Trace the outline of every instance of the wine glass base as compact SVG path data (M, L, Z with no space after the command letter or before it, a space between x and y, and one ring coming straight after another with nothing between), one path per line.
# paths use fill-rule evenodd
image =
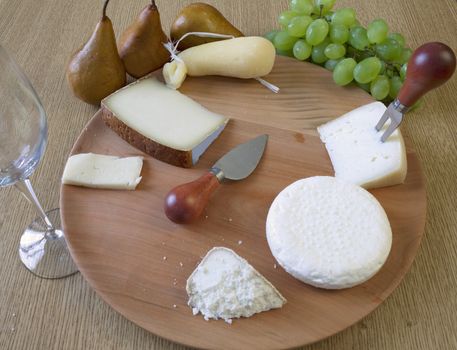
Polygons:
M66 277L75 274L78 270L72 259L67 246L63 232L59 228L61 227L60 214L60 210L57 208L46 213L50 220L57 229L54 231L49 231L47 226L40 217L36 218L26 229L21 238L19 249L19 255L22 262L29 271L42 278L55 279Z

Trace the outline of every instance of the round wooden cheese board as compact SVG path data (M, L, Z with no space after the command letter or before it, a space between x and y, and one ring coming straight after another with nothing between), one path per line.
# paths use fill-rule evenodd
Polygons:
M404 184L371 191L385 208L393 229L393 246L387 262L378 274L364 284L345 290L329 291L308 286L293 278L277 265L269 249L265 236L265 221L269 206L279 191L297 179L318 175L332 175L333 171L327 153L316 132L315 127L373 99L357 87L338 87L332 82L331 73L320 67L279 56L273 71L266 79L281 88L280 94L273 94L257 82L217 77L189 78L180 90L211 110L232 118L222 134L204 154L197 165L191 169L178 168L153 159L130 146L104 125L99 111L91 120L74 145L71 154L89 152L122 156L144 155L143 178L136 191L97 190L65 185L61 186L61 211L63 225L72 255L82 274L101 297L117 311L138 325L162 337L194 347L228 349L275 349L296 347L318 341L352 325L377 307L397 286L409 269L418 249L424 228L426 208L425 186L420 165L413 150L408 147L408 175ZM246 259L280 291L288 301L283 308L261 313L247 319L236 320L230 325L222 321L205 321L200 315L194 316L187 305L186 280L206 252L217 245L230 248ZM222 155L236 145L264 133L270 134L269 141L261 163L254 173L244 181L227 183L220 187L211 200L204 216L193 225L178 225L169 221L163 211L163 200L167 192L176 185L196 179Z

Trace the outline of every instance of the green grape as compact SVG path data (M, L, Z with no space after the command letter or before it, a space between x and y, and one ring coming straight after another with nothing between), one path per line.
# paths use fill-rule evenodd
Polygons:
M369 43L367 35L367 30L364 28L360 26L356 26L352 28L351 28L349 36L349 43L355 48L359 50L364 50L368 45L369 47Z
M337 0L314 0L314 13L323 15L329 12L334 5L336 1Z
M312 47L304 40L299 40L294 44L293 51L294 57L300 60L305 60L310 57L312 51Z
M369 57L359 62L354 69L354 79L358 82L363 84L368 83L372 81L377 77L379 73L381 68L381 64L380 60L376 57Z
M288 25L292 19L293 18L299 15L297 12L293 11L284 11L279 15L278 20L282 28L287 28Z
M367 92L370 93L370 83L364 84L363 84L356 82L356 85Z
M324 67L330 71L333 71L335 67L342 59L330 59L326 61L324 66L326 66Z
M388 96L390 89L389 80L386 76L382 75L378 75L371 83L370 86L370 90L371 94L374 98L378 100L382 100L386 98Z
M389 39L392 39L396 41L400 44L400 46L404 47L405 45L405 40L403 36L401 34L397 33L390 33L388 36Z
M398 76L393 76L390 80L390 85L389 96L391 99L395 99L396 98L401 87L403 83L401 78Z
M336 84L342 86L349 84L353 79L354 78L353 73L354 69L357 65L356 61L352 58L346 58L342 60L334 67L333 74L333 78Z
M381 68L379 74L381 75L385 73L386 71L386 63L384 61L380 61L381 63Z
M423 101L424 100L420 99L410 107L409 112L411 112L421 107L423 102Z
M269 32L264 35L265 38L272 42L274 41L274 38L278 32L277 30L274 30Z
M384 60L389 61L395 61L399 60L402 54L402 48L400 44L396 41L393 39L388 39L383 42L377 45L376 46L376 52L379 57Z
M329 35L332 42L338 44L343 44L347 42L349 38L349 31L347 27L343 25L339 24L333 24L333 22L330 26Z
M313 0L291 0L290 3L290 9L293 11L302 15L309 15L312 13L314 6Z
M295 37L301 37L305 36L307 28L313 20L310 16L299 16L292 18L288 26L288 34Z
M326 16L324 16L327 21L327 22L331 22L331 19L334 13L333 11L329 11L324 15Z
M327 21L324 19L316 19L309 25L306 31L306 41L310 44L314 46L319 44L325 39L327 35L329 30L329 26Z
M283 51L287 51L292 49L295 43L298 39L295 37L290 36L287 32L283 31L279 31L276 35L273 43L276 49Z
M402 51L402 53L399 60L400 63L407 63L409 60L412 54L412 50L409 48L404 48Z
M407 71L407 67L408 63L404 63L406 64L403 64L400 70L400 76L402 80L404 80L406 76Z
M332 23L335 24L341 24L346 26L349 27L355 23L356 19L355 10L351 8L345 8L337 10L333 15L332 18Z
M328 46L330 42L329 38L326 38L323 42L318 45L314 46L312 49L312 53L311 58L313 62L317 64L321 64L328 60L327 56L325 54L325 50L327 46Z
M329 59L333 59L334 60L340 58L344 56L346 52L345 46L340 44L331 43L325 48L324 53Z
M290 57L294 57L293 50L280 50L276 49L276 54L278 55Z
M353 24L349 26L349 30L350 29L353 27L357 26L361 26L361 24L356 18Z
M384 20L380 19L375 19L368 25L367 30L367 36L370 43L375 43L377 44L382 42L387 38L388 32L388 26L386 22Z

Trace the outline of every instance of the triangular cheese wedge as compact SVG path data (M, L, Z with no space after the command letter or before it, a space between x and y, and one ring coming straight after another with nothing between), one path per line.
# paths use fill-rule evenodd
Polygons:
M390 124L389 120L380 131L376 131L375 126L386 110L385 104L378 102L373 102L353 110L338 118L318 127L319 135L329 154L335 173L335 177L342 179L367 189L389 186L404 183L407 171L407 163L405 145L400 131L398 127L385 142L381 142L381 136Z
M250 265L247 261L236 254L233 250L223 247L214 247L207 254L188 279L186 288L189 298L188 304L192 307L194 315L201 313L205 319L223 319L230 324L232 318L249 317L256 313L282 307L287 301L272 284Z

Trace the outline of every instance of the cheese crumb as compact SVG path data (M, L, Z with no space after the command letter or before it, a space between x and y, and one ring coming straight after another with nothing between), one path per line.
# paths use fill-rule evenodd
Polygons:
M275 264L273 265L274 269L277 269L277 264Z
M167 258L166 256L163 256L163 259L164 261L168 259Z
M173 304L173 308L177 308L177 305L175 304Z
M183 267L183 263L181 262L179 262L180 267Z
M240 245L244 242L241 240L240 240L238 241L238 245Z

